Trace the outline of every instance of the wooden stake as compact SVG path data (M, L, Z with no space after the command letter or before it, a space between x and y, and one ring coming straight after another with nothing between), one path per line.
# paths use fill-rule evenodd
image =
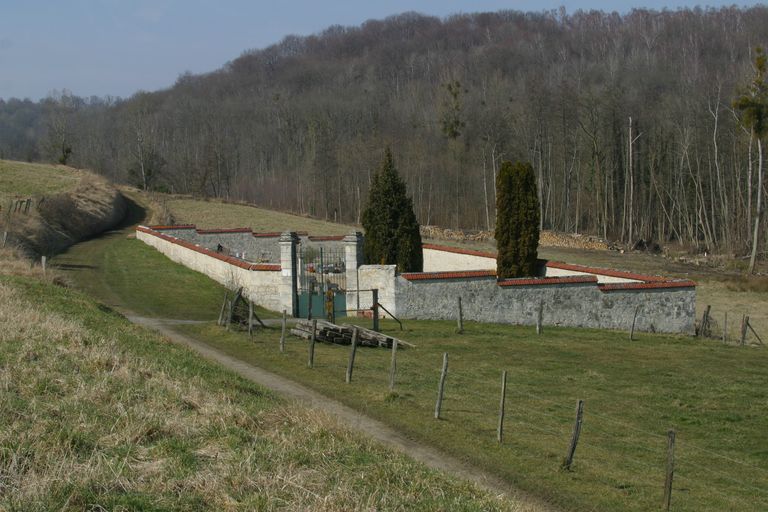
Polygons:
M441 373L439 383L437 400L436 402L434 415L435 419L440 419L440 415L443 398L444 391L445 381L447 375L448 363L448 356L447 352L443 354L443 361Z
M675 437L675 430L668 430L668 440L667 463L664 490L663 502L662 506L665 511L670 511L674 469L674 459Z
M457 298L457 333L460 334L464 332L463 325L463 319L462 300L459 295Z
M393 338L391 353L391 362L389 376L389 388L390 392L394 391L395 387L396 367L397 369L396 361L396 357L398 346L398 340Z
M502 444L503 438L503 426L505 414L505 402L507 382L507 372L505 369L502 374L501 385L501 393L499 411L499 416L497 432L497 441Z
M740 345L744 346L746 341L747 327L749 316L743 314L742 319L740 335Z
M704 337L708 336L709 332L709 318L711 307L712 306L708 304L703 314L699 332L700 336L704 336Z
M380 332L379 321L378 290L379 289L372 289L372 298L373 302L372 307L373 325L372 330L377 331L375 332Z
M728 319L728 315L727 310L724 314L724 322L722 336L722 341L724 344L727 343L727 339Z
M536 324L536 334L539 335L542 333L543 311L543 301L541 301L539 305Z
M639 304L635 309L634 313L629 337L630 341L634 341L634 334L636 323L636 321L640 307Z
M350 352L346 374L346 383L351 384L354 363L359 333L358 329L354 327L353 333Z
M41 265L44 278L46 274L46 267L47 259L45 255L44 254L41 258Z
M285 308L282 312L281 333L279 348L282 354L285 350L285 345L286 323L286 311Z
M757 339L760 344L763 345L763 341L762 340L756 332L751 325L751 323L749 321L749 317L747 317L747 319L746 324L748 328L753 334Z
M3 236L2 247L5 247L7 243L8 233L7 231L4 231Z
M252 341L253 337L253 305L252 301L248 301L249 308L248 329L248 334Z
M312 328L309 347L308 364L308 368L313 368L314 362L314 357L316 337L317 327L317 320L313 318L312 323Z
M576 416L569 448L566 457L563 462L562 467L565 470L570 470L579 438L582 424L583 415L584 401L580 399L577 401Z
M223 325L224 319L224 315L228 299L228 292L224 291L224 297L220 311L219 317L217 323L219 326Z

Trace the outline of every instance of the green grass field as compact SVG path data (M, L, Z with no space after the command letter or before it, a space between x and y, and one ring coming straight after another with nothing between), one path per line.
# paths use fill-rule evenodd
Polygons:
M396 393L388 393L389 350L358 348L352 386L343 382L350 348L323 344L316 346L314 370L306 367L308 342L292 337L285 353L279 353L277 329L263 330L252 344L244 334L228 333L214 324L182 326L180 330L237 357L296 380L382 420L414 437L494 472L523 489L548 498L570 510L637 511L652 510L660 506L666 460L666 431L673 427L677 433L677 465L673 511L765 510L768 505L768 391L764 386L768 355L763 349L733 347L691 338L641 334L631 344L626 333L578 329L548 329L538 338L532 328L468 323L465 334L456 335L453 322L406 321L407 332L399 333L396 324L385 322L385 331L417 344L418 348L399 351ZM585 421L572 472L560 470L572 429L577 398L585 400ZM497 445L496 430L502 369L509 372L504 444ZM443 351L450 355L442 420L432 418Z
M66 191L74 188L81 178L83 173L72 168L45 164L29 163L4 160L0 160L0 204L4 209L8 207L8 201L16 197L25 199L31 197Z
M0 276L0 456L0 510L15 511L50 510L237 511L290 509L342 511L357 510L517 510L513 503L498 500L466 484L441 475L347 431L329 416L284 403L267 391L134 324L79 292L56 286L38 277Z
M168 198L166 206L178 224L191 223L203 228L238 227L248 227L257 232L294 231L306 231L313 235L343 235L359 229L353 226L344 225L301 216L264 209L246 205L178 198Z

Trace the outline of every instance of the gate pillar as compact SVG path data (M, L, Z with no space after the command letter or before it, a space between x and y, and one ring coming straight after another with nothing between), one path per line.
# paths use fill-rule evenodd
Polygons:
M283 308L287 310L294 317L298 316L297 281L298 272L297 269L297 254L296 249L299 238L296 232L283 232L279 239L280 253L281 275L279 290L280 302Z
M346 300L346 306L348 310L355 309L359 309L360 297L359 293L358 272L358 267L363 264L363 236L361 232L353 232L343 238L345 255L346 289L347 287Z

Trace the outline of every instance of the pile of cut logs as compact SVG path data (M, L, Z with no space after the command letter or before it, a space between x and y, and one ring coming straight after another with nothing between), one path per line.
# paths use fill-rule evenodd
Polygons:
M316 341L345 345L351 345L354 329L358 328L358 346L383 347L390 348L396 338L358 326L348 324L338 325L322 320L317 320L317 324ZM295 336L306 339L310 339L312 331L312 321L308 320L299 320L290 332ZM416 347L412 344L397 338L398 346L403 347Z

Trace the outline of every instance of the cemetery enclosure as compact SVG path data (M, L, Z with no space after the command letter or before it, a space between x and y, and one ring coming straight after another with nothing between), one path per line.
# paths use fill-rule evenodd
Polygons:
M286 310L294 316L306 317L311 302L314 316L326 316L316 303L331 291L337 316L347 311L362 314L373 306L373 290L377 290L379 303L387 314L403 319L456 319L458 315L457 301L461 298L463 319L491 323L532 324L617 329L628 329L633 325L639 331L694 334L695 286L693 282L555 262L543 262L544 276L534 278L496 280L494 254L427 244L423 246L425 272L398 274L394 265L362 265L362 235L356 232L346 236L311 236L306 233L254 233L246 229L197 230L194 226L139 226L136 237L154 247L175 261L201 272L229 287L243 287L244 295L258 305L277 311Z

